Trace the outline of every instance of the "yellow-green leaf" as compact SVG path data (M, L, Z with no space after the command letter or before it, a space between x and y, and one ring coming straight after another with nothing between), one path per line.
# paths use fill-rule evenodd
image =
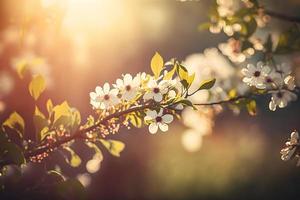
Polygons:
M248 102L246 106L249 114L253 116L256 115L257 111L256 106L256 101L254 100L250 100L252 101Z
M213 87L216 81L216 79L214 78L212 79L203 81L200 85L199 89L197 90L201 90L206 89L207 90Z
M151 63L151 68L153 73L156 79L157 78L158 78L163 68L164 64L163 58L161 56L157 51L153 57L152 56Z
M16 64L17 66L16 65L16 70L18 74L18 76L22 79L23 79L25 71L26 71L27 67L27 62L24 60L21 61Z
M176 70L175 64L174 67L164 75L164 80L168 80L172 79L173 76Z
M74 167L78 167L81 163L81 159L74 151L74 150L69 147L65 147L63 148L69 152L71 156L70 155L70 159L66 159L66 161L69 165L70 163L70 166Z
M99 160L103 160L103 156L101 151L98 146L94 143L90 142L85 143L91 148L93 149L95 153L93 157L94 158L98 157L96 158Z
M125 146L125 144L123 142L115 140L108 140L100 139L100 141L107 150L113 155L117 157L119 157L121 152L124 150Z
M16 112L12 113L9 117L3 124L3 126L8 126L10 128L17 130L20 135L21 139L22 138L22 134L24 134L25 123L23 118Z
M53 108L53 104L51 100L52 99L48 99L46 104L47 110L49 114L49 117L51 115Z
M38 99L41 93L45 90L46 84L44 78L40 75L36 76L32 79L32 80L29 85L29 91L32 97L36 100Z
M58 105L53 108L54 116L54 123L60 118L63 116L69 116L71 115L71 111L69 106L67 102L65 100L62 104Z
M48 134L48 127L49 123L44 114L40 111L38 107L36 105L35 110L35 112L33 117L33 121L35 126L36 134L37 139L40 141L44 139L46 134L47 132Z

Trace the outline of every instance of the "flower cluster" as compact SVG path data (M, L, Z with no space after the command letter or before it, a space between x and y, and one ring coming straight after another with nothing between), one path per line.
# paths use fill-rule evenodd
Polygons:
M265 90L272 95L271 100L269 104L269 110L275 111L277 107L282 108L287 107L288 103L297 99L297 96L294 91L296 86L295 83L295 77L291 76L291 72L287 66L283 64L281 65L277 65L275 69L260 62L255 66L251 64L247 65L247 67L242 69L242 73L245 77L243 78L243 82L247 83L249 86L253 86L261 90Z
M111 84L105 83L103 87L97 86L94 92L90 92L90 102L93 108L101 113L104 113L104 115L111 114L125 108L127 109L139 106L147 106L145 109L129 113L122 123L127 126L130 124L137 126L136 121L142 120L147 125L149 125L149 132L154 135L159 129L163 132L168 131L168 124L172 122L177 111L180 112L184 106L181 102L184 98L182 91L184 90L178 77L172 79L172 76L167 79L162 76L157 77L144 73L140 73L135 76L128 74L123 75L122 79L117 79L115 84ZM164 73L168 73L168 71L161 71Z
M280 151L281 155L282 155L281 158L283 161L287 161L295 157L299 157L298 151L299 149L299 133L297 131L293 131L295 132L292 132L289 140L285 143L285 147ZM300 160L299 158L297 165L298 166L300 166Z
M219 33L223 30L225 34L229 36L233 36L236 32L238 33L243 31L245 24L250 23L248 24L255 22L258 27L263 27L267 24L270 19L270 17L264 13L264 10L249 0L242 0L244 1L236 0L216 0L215 14L211 15L211 23L209 29L211 33ZM239 11L247 9L249 13L248 15L244 14L245 12L241 12Z

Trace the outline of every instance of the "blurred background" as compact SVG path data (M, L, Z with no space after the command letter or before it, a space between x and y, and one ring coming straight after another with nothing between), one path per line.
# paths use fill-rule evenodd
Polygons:
M43 111L46 100L50 97L56 104L66 100L73 106L80 110L84 120L93 111L89 103L89 93L98 85L102 85L106 82L112 83L124 73L150 72L150 60L156 50L166 59L175 57L183 61L189 54L202 53L206 48L217 47L220 42L226 41L226 35L215 35L205 31L198 31L199 24L208 21L208 11L213 1L205 0L193 1L151 0L0 0L0 121L5 120L12 111L17 110L27 121L26 126L27 138L33 138L34 130L31 118L34 108L34 103L27 89L29 76L20 81L15 68L24 62L32 66L31 74L41 73L46 77L47 89L38 103ZM252 117L243 111L238 117L226 109L212 120L205 120L198 126L206 128L208 133L196 143L194 138L181 138L186 126L178 122L173 124L167 134L150 135L147 128L124 130L112 137L125 141L126 147L118 159L103 151L104 157L100 170L87 181L88 199L274 199L298 198L300 194L300 169L296 167L294 162L281 162L279 152L290 132L296 129L300 130L300 104L298 100L285 109L272 112L268 110L268 99L260 99L258 116ZM295 16L299 15L300 0L270 0L261 2L271 10ZM287 23L273 19L264 30L278 32L286 29ZM85 166L78 169L70 169L62 164L66 174L71 177L85 171ZM289 60L299 72L299 55L295 54ZM185 147L185 142L195 147L191 149Z

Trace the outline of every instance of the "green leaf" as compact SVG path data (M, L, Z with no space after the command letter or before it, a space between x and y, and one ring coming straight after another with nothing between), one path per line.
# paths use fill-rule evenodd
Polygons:
M49 116L49 119L53 110L53 104L51 100L52 99L48 99L46 105Z
M153 57L152 56L151 63L151 68L153 73L156 79L157 78L158 78L163 68L164 64L163 59L157 51Z
M72 120L72 127L71 127L73 131L77 129L81 123L81 116L80 112L76 109L75 110L73 107L71 116Z
M134 127L141 128L143 123L142 116L141 117L140 113L131 113L133 114L128 114L127 117L127 119Z
M103 156L101 151L99 147L94 143L90 142L85 143L91 148L93 149L95 153L93 157L95 158L96 157L101 160L103 160Z
M167 72L164 76L164 80L171 80L176 70L176 66L174 65L171 70Z
M100 139L100 141L107 150L113 155L117 157L121 156L120 155L120 151L121 153L124 150L125 146L125 144L123 142L115 140L108 140Z
M22 164L26 162L22 151L16 144L9 142L5 143L0 146L0 158L6 162L6 164L15 164L20 166Z
M198 29L199 31L208 30L212 24L208 22L204 23L203 23L198 26Z
M2 126L6 126L12 129L13 129L17 130L20 135L19 135L21 139L23 136L25 127L25 123L22 117L16 112L15 112L13 113L9 116L9 117L2 125Z
M214 78L212 79L203 81L200 85L199 89L197 90L202 90L207 89L205 90L211 89L214 85L216 81L216 79Z
M73 167L78 167L81 163L81 158L76 154L74 150L69 147L64 147L64 149L68 151L70 154L70 159L67 158L65 159L68 164Z
M178 101L174 104L181 104L191 107L195 110L197 110L197 109L190 100L184 99L179 101Z
M64 116L69 117L71 117L71 109L66 101L65 100L62 104L58 105L53 108L54 116L54 123L56 123L58 119L59 119Z
M33 117L33 121L35 126L36 133L38 141L40 141L44 139L46 134L47 133L49 129L48 130L49 123L44 114L40 111L38 107L36 105L35 110L35 112Z
M82 200L86 199L86 191L84 187L80 182L80 181L74 178L73 179L69 179L63 182L58 183L56 186L56 190L59 196L63 198L64 199L71 199Z
M17 67L16 70L18 75L20 79L23 79L25 71L27 70L27 66L28 66L26 61L22 61L22 62L17 63Z
M38 99L41 93L45 90L46 84L44 78L40 75L36 76L32 79L32 80L29 85L29 91L31 96L36 100Z
M249 114L253 116L256 115L257 111L256 106L256 101L254 100L249 101L246 105L246 109L247 108Z
M45 183L49 184L50 182L50 184L53 183L57 183L65 181L65 179L63 175L59 172L55 170L51 170L49 171L48 171L46 176L45 179Z

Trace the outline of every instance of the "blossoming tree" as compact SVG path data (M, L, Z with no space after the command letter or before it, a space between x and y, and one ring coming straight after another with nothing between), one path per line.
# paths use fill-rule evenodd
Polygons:
M58 150L62 153L67 163L74 167L78 167L82 162L80 156L74 150L73 145L75 141L83 143L94 152L92 159L86 163L87 172L93 173L98 170L103 157L99 145L105 148L114 156L119 156L125 146L123 142L110 139L111 135L118 133L121 128L140 128L147 125L150 134L158 134L167 132L171 123L176 119L182 119L189 129L183 136L183 144L191 138L201 139L205 132L201 135L196 134L199 128L192 120L197 119L197 113L202 112L215 117L225 106L237 114L243 109L247 110L251 116L256 114L256 98L267 96L270 100L268 106L271 111L286 107L290 103L296 100L299 89L296 85L291 68L283 63L278 63L276 58L278 54L288 53L300 50L300 31L298 26L291 23L291 29L281 34L276 44L272 37L272 32L265 38L259 38L255 35L256 31L265 25L273 17L298 23L299 19L268 11L255 0L231 1L217 0L210 15L211 21L202 25L200 29L208 29L213 33L218 33L222 31L229 36L228 42L219 45L219 49L214 48L208 49L203 54L190 56L183 62L176 59L165 60L159 53L155 53L150 62L152 74L140 73L135 75L127 74L123 75L113 83L106 83L102 86L96 86L94 91L89 93L90 103L94 112L85 120L81 119L79 110L71 106L66 101L56 105L49 98L46 103L47 113L43 113L37 105L33 115L36 136L35 140L24 140L25 120L16 112L12 113L7 120L3 122L0 131L0 159L1 179L0 186L2 191L10 191L21 182L28 181L28 166L41 171L38 179L40 185L46 185L50 191L56 191L58 196L64 196L66 190L76 197L82 197L83 193L73 194L72 188L76 188L79 193L82 189L82 185L75 179L67 179L56 169L41 170L39 163L47 164L49 157ZM299 156L299 133L295 130L281 152L283 161ZM29 92L34 101L38 101L40 96L46 88L45 79L42 75L34 74L28 87ZM199 67L196 63L204 57L212 57L214 61L210 67ZM17 64L16 69L20 78L29 68L27 64ZM261 59L253 64L244 64L255 54L259 54ZM218 65L218 59L224 60L223 66ZM188 147L191 151L198 148L197 144L193 147ZM32 186L30 181L26 187Z

